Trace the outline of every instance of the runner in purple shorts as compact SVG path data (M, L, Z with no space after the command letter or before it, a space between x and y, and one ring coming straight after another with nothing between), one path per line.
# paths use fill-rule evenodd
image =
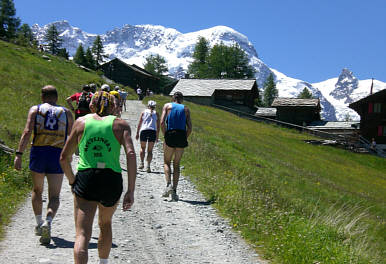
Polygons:
M25 128L21 137L14 161L14 168L20 171L22 163L22 156L30 140L31 135L33 134L32 146L30 153L30 162L29 166L31 173L33 186L32 195L32 205L37 225L35 228L35 234L39 236L41 244L49 244L51 239L51 223L56 214L60 203L59 198L63 176L63 172L59 163L60 154L68 135L71 131L73 120L72 114L66 108L56 105L58 97L56 87L49 85L42 87L41 94L42 104L36 105L30 108ZM46 218L44 223L42 217L42 195L45 177L47 178L48 186L48 196L49 200L47 208Z

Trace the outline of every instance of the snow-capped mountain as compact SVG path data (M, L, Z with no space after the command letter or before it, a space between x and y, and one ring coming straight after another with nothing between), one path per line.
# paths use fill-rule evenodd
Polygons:
M265 81L270 73L274 74L280 97L295 97L306 87L316 96L320 98L322 107L322 117L327 120L342 120L348 111L351 117L358 119L357 115L350 112L348 104L368 94L359 91L368 84L368 80L364 81L357 80L349 70L344 70L338 78L331 79L321 83L311 84L301 80L291 78L269 67L260 60L254 47L246 36L226 26L218 26L194 32L183 34L174 29L161 26L149 25L125 25L121 28L116 28L100 36L104 46L105 53L112 59L117 57L127 63L143 66L146 57L152 54L159 54L166 59L170 75L176 78L183 77L191 61L195 45L199 37L203 37L207 39L211 47L216 44L222 42L226 45L238 44L247 54L251 65L255 68L258 86L261 90ZM62 45L69 52L70 56L74 55L79 44L86 48L91 46L97 35L84 32L80 29L72 26L66 21L53 22L61 34L63 41ZM44 34L52 23L41 27L36 24L31 27L40 43L44 43ZM378 82L374 87L374 92L386 88L386 83Z

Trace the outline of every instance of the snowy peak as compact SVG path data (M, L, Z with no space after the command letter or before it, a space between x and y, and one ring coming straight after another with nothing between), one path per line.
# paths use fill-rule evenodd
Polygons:
M340 100L346 98L345 103L348 104L353 102L353 100L350 96L353 92L355 90L358 88L359 82L357 78L353 76L353 74L349 69L345 68L344 68L338 78L338 80L333 91L331 91L330 95L334 97L335 99Z

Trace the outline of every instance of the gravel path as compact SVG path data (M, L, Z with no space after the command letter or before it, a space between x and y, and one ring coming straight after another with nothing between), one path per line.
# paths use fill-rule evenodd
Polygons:
M178 191L180 202L172 202L168 199L160 197L165 185L163 166L162 142L158 142L155 147L152 165L153 173L138 171L134 207L128 212L123 212L120 204L113 218L113 246L110 256L110 263L136 263L140 264L171 263L175 264L184 263L263 263L248 245L229 226L227 221L218 216L213 208L206 202L204 198L187 179L181 176ZM69 187L65 178L61 195L61 205L52 226L52 243L48 246L41 246L33 230L35 223L31 205L30 196L14 217L11 224L7 228L6 238L0 242L0 263L53 263L58 264L73 263L74 228L73 217L73 198ZM129 122L134 135L140 113L145 107L138 101L127 101L128 110L121 116ZM97 239L99 232L96 220L94 222L93 233L89 248L89 263L97 263L98 258L97 249ZM139 142L135 141L136 153L139 158ZM122 165L125 161L124 153L121 153ZM78 160L74 155L73 167ZM44 197L44 208L46 205L46 191ZM124 178L126 183L126 172Z

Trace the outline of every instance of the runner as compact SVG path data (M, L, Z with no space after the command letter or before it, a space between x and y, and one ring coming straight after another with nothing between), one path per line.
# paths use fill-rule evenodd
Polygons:
M183 154L184 148L188 146L187 138L189 137L192 131L192 125L190 115L190 111L187 106L183 105L183 94L180 92L176 92L172 98L173 102L164 105L161 120L161 128L165 138L164 151L164 165L165 177L167 185L162 196L167 197L172 193L172 200L178 201L177 188L180 172L180 168L179 164ZM170 165L173 158L173 185L171 185L171 169Z
M153 150L154 144L158 139L160 127L160 123L159 114L155 110L156 102L151 100L148 103L148 108L141 113L139 121L137 128L136 139L140 138L141 149L140 150L140 158L141 162L138 168L143 170L144 166L144 161L146 150L146 143L147 145L147 172L150 173L151 171L151 166L150 166L153 156Z
M119 92L121 99L121 108L124 107L124 111L126 111L126 100L128 93L122 89L119 88L119 86L116 86L115 89L116 90Z
M90 105L92 113L78 119L74 124L73 131L64 147L60 158L60 162L74 194L74 213L76 232L74 248L74 258L76 264L87 263L88 259L88 247L91 236L94 217L97 209L99 210L98 219L100 231L98 242L98 250L100 263L107 263L112 244L112 229L111 225L112 217L117 207L123 189L122 182L121 167L119 162L121 145L123 145L127 161L128 187L123 199L123 211L129 210L134 202L134 193L136 177L136 157L131 135L131 129L127 122L112 115L115 106L113 96L103 91L95 94ZM79 143L80 157L75 177L71 165L72 156Z
M113 115L118 116L116 117L121 117L122 108L121 107L121 103L120 105L121 100L119 92L115 90L111 91L109 93L114 96L114 101L116 106L114 110Z
M42 104L31 107L29 111L27 120L24 131L21 137L14 161L14 168L20 171L22 162L22 156L33 132L32 146L30 153L30 162L29 166L31 173L33 186L32 195L32 205L36 221L35 234L41 236L40 241L43 244L49 244L51 239L51 229L52 221L56 214L60 203L59 197L63 178L63 172L60 166L59 161L60 154L68 135L71 131L73 120L72 114L66 108L56 105L58 97L56 87L48 85L41 89ZM47 177L48 187L48 197L49 201L47 207L46 220L42 221L42 196L44 185L44 178Z
M73 111L75 115L75 119L79 119L78 118L87 114L91 112L90 111L89 105L92 97L91 89L89 85L84 85L82 89L82 92L76 93L67 98L66 101L71 111ZM72 102L76 100L76 109L74 108Z
M138 97L138 100L142 100L142 90L137 83L137 88L136 92Z
M108 84L104 84L101 86L101 90L103 91L110 92L110 86Z

